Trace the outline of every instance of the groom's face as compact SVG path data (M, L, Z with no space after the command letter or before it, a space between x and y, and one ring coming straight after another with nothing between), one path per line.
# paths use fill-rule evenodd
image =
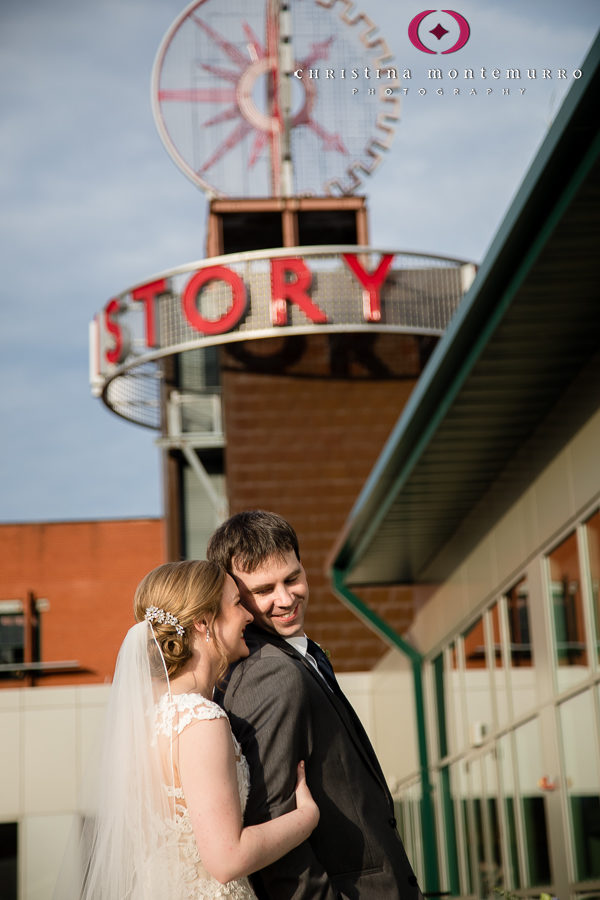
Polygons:
M239 588L242 601L254 617L255 623L268 631L276 633L286 638L304 634L304 620L309 594L305 571L293 551L289 551L280 557L272 557L257 569L249 573L238 569L234 563L231 568Z

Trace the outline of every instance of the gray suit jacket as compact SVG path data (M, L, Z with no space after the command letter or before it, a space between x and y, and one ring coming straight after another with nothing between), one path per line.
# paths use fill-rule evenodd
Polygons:
M360 721L342 693L333 693L308 661L281 638L250 625L245 634L251 654L233 667L224 694L217 698L225 708L250 767L251 787L245 815L246 825L267 821L295 807L296 763L305 760L307 781L321 812L320 822L308 840L283 858L251 877L259 900L351 900L420 900L421 894L397 831L393 803L374 751Z

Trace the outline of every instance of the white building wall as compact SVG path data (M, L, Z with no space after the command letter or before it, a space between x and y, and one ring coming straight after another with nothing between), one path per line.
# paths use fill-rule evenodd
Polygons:
M0 821L19 823L19 900L50 900L71 828L76 819L81 776L87 759L100 731L109 690L109 685L43 687L7 689L0 692Z
M396 651L391 651L372 672L339 675L337 680L358 714L377 753L382 768L392 792L399 781L418 768L418 751L414 726L415 718L414 687L412 670L405 657Z

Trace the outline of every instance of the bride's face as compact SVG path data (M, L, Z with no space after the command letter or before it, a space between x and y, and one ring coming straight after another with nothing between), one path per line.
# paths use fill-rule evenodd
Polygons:
M248 612L241 603L239 591L234 581L230 576L226 576L226 580L221 603L221 610L214 623L215 632L227 656L229 662L248 656L249 651L244 639L244 629L253 619L252 614Z

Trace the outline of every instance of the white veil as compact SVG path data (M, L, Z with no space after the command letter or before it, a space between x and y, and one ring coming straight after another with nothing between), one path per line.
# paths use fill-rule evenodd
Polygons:
M157 742L154 728L156 700L169 689L167 673L151 624L145 621L134 625L127 634L119 652L109 701L94 802L85 801L85 811L77 848L68 852L55 893L56 900L165 900L178 896L181 887L176 834L171 827L174 821L174 781L171 740L166 747Z

